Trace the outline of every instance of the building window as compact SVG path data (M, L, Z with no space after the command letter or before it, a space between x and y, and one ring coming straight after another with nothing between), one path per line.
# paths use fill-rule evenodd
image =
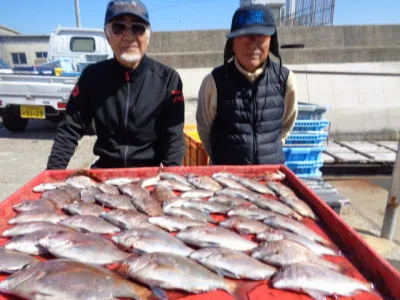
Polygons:
M36 58L47 58L47 52L36 52Z
M78 37L72 37L71 39L70 46L70 50L73 52L95 52L96 48L95 47L95 42L94 38Z
M27 64L26 54L22 52L18 52L20 53L11 53L12 57L13 64L17 65L18 64Z

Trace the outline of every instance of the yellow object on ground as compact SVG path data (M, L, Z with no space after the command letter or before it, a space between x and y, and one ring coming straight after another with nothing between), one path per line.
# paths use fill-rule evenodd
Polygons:
M184 126L184 132L186 148L183 165L186 166L192 166L209 165L209 158L202 145L199 135L197 131L197 124L188 124Z

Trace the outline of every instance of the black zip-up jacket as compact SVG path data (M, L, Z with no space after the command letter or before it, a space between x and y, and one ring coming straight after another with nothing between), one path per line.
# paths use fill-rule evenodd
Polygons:
M60 123L48 161L47 169L62 169L66 168L85 129L94 121L97 134L97 139L92 152L100 158L92 168L112 168L157 166L161 163L167 166L181 165L185 149L183 132L184 120L184 101L182 91L182 82L178 73L174 70L145 56L135 70L129 70L121 65L114 59L107 60L87 67L82 73L68 101L64 120Z

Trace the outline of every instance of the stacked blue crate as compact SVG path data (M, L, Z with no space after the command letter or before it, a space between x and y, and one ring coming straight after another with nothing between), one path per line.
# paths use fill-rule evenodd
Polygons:
M328 137L328 133L326 129L329 125L329 120L323 119L323 116L326 111L326 107L319 106L314 104L299 103L299 113L293 129L289 137L287 138L283 147L283 151L286 158L285 165L289 168L299 177L321 177L322 175L320 169L323 165L322 153L326 149L325 142Z

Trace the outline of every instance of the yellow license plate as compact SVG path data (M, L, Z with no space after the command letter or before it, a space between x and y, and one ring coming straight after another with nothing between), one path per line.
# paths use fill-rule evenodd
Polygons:
M20 108L20 112L21 118L38 119L45 119L45 107L43 106L21 106Z

